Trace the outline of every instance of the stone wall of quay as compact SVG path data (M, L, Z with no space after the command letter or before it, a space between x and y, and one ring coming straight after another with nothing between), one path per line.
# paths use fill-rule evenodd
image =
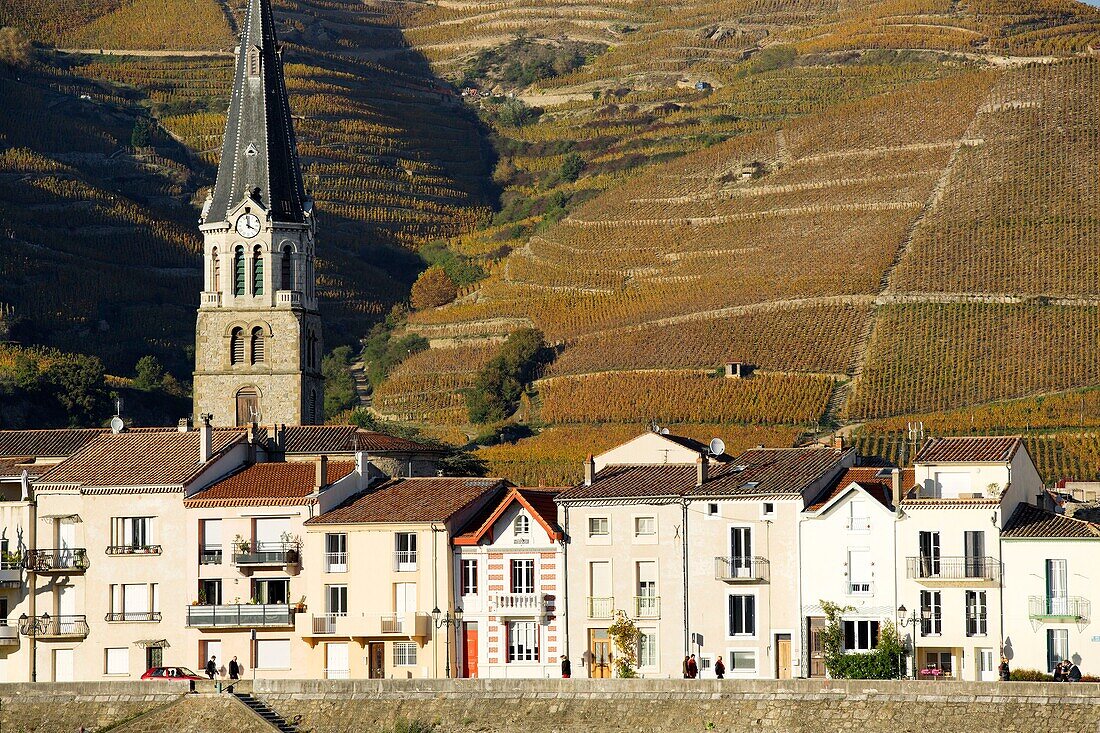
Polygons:
M1100 684L823 681L819 680L767 681L596 680L308 681L258 681L256 694L287 718L301 714L303 728L319 732L390 731L398 718L436 726L437 733L636 733L647 731L802 733L1047 733L1051 731L1100 731Z
M155 685L145 682L97 682L93 683L25 683L0 685L0 730L4 733L75 733L82 725L90 732L112 727L175 702L186 691L183 685Z

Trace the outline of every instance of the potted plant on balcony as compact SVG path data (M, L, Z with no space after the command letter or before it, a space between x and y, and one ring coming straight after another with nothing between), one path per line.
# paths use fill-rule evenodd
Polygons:
M288 532L283 532L281 536L285 551L285 561L288 566L296 566L300 564L300 555L301 537L292 535Z
M233 539L232 543L237 554L242 555L249 554L251 551L251 542L238 533Z
M296 604L294 604L294 611L298 613L303 613L306 609L306 596L302 595Z

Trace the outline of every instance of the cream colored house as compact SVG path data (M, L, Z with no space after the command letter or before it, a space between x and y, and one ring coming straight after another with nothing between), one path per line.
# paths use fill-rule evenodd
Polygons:
M303 664L296 676L310 678L423 678L457 676L460 672L458 648L462 619L456 616L453 539L487 503L496 502L507 490L507 483L500 479L438 477L434 478L397 478L383 484L305 522L303 562L321 569L307 577L310 611L296 616L296 634L304 640Z
M897 525L896 497L901 497L902 486L913 486L913 471L893 468L858 467L847 469L834 484L806 507L799 525L801 554L799 571L804 639L802 676L826 677L824 650L820 635L827 623L821 602L827 601L847 609L841 616L844 652L867 652L877 647L880 628L886 622L897 623L896 531Z
M512 678L543 678L560 676L564 637L562 594L564 590L563 533L557 522L556 489L511 488L499 501L485 504L454 540L454 591L457 605L464 610L458 653L461 677Z
M1013 670L1032 669L1049 673L1057 662L1069 658L1087 674L1096 674L1100 667L1100 640L1095 615L1100 609L1100 573L1097 568L1097 559L1100 555L1100 526L1090 522L1058 515L1030 505L1021 504L1016 509L1002 532L1004 635L1003 651Z
M1035 500L1045 489L1020 437L959 437L929 439L914 460L915 486L906 492L900 506L897 542L898 603L905 608L903 633L914 649L915 674L927 677L931 674L966 680L995 680L1003 641L1001 594L1003 573L1000 530L1019 505Z

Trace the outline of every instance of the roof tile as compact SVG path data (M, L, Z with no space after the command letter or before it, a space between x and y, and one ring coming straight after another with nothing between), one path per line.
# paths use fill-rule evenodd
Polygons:
M1022 444L1022 438L1018 436L966 436L964 437L940 437L928 439L916 457L915 463L1006 463L1010 461L1017 450Z
M358 496L338 507L306 522L310 525L413 522L420 523L447 521L456 514L490 492L504 489L508 485L504 479L495 478L440 477L395 478L367 493Z
M90 429L22 430L12 430L0 431L0 457L68 457L99 436L108 433L107 429Z
M316 463L312 461L287 462L259 463L248 466L185 500L185 507L296 505L307 503L307 498L316 491ZM329 461L327 471L329 485L345 477L355 470L355 461Z
M1073 538L1088 539L1100 539L1100 529L1093 523L1067 517L1049 512L1029 504L1020 504L1002 530L1001 536L1006 539L1040 539L1044 538L1059 539Z

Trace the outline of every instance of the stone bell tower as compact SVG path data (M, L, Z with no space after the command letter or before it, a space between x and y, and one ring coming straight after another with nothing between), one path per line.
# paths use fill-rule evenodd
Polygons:
M197 318L194 387L194 415L210 414L218 427L252 423L321 424L323 395L321 322L317 302L314 267L316 222L312 201L305 195L270 0L250 0L236 56L236 70L216 183L203 208L200 225L204 238L204 286Z

